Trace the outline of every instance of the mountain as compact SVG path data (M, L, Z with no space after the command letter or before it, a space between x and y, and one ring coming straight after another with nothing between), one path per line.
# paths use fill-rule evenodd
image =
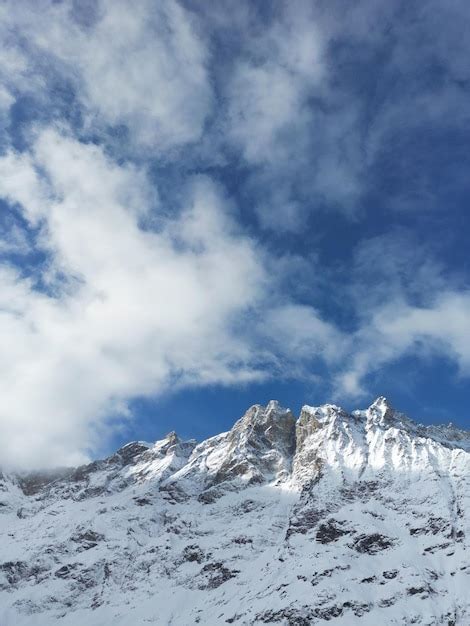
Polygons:
M71 470L29 474L0 474L0 626L97 626L271 624L303 626L330 623L335 626L420 625L468 626L470 622L470 433L448 426L421 426L393 409L384 398L379 398L367 409L348 413L336 405L304 406L298 419L276 402L251 407L230 431L201 442L181 441L174 432L152 445L141 442L131 442L106 459Z

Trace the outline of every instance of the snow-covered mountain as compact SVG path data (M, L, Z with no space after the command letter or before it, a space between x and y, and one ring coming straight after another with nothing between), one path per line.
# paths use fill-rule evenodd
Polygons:
M330 622L336 626L410 624L468 626L470 622L470 434L450 426L420 426L392 409L383 397L366 409L349 414L337 406L304 407L298 419L274 401L265 406L255 405L227 432L200 443L180 440L174 432L153 445L137 442L128 444L108 458L76 469L26 475L0 474L0 626L92 626L274 624L303 626Z

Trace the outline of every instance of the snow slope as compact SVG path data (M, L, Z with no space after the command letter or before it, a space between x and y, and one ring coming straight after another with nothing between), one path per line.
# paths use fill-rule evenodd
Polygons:
M394 410L382 397L366 410L349 414L334 405L304 406L298 419L274 401L265 406L255 405L227 432L200 443L180 441L174 432L153 445L135 441L108 458L73 470L23 476L0 474L0 626L90 626L266 624L303 625L332 623L336 626L407 624L468 626L470 622L470 564L469 555L470 515L470 434L452 427L420 426Z

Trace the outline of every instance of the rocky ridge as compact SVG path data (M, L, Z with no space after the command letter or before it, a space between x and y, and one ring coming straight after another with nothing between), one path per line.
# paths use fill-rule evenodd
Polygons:
M92 626L142 624L284 624L300 626L330 622L339 626L394 624L466 626L470 623L470 605L467 590L470 579L469 543L470 527L470 433L448 426L421 426L393 409L384 398L378 398L368 409L349 413L334 405L304 406L298 419L276 402L251 407L230 431L199 443L180 440L174 432L152 445L141 442L130 443L108 458L71 470L23 475L0 474L0 626L87 625Z

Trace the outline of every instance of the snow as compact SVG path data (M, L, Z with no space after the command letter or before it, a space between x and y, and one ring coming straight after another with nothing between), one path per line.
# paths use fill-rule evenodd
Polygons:
M393 409L385 398L378 398L369 408L348 414L338 406L304 407L298 420L276 402L251 407L230 431L200 443L180 441L174 432L153 445L135 441L105 460L63 475L26 496L19 476L0 476L0 626L79 626L131 625L315 624L330 623L340 626L419 623L467 626L470 622L468 538L470 534L470 434L452 427L421 426Z

